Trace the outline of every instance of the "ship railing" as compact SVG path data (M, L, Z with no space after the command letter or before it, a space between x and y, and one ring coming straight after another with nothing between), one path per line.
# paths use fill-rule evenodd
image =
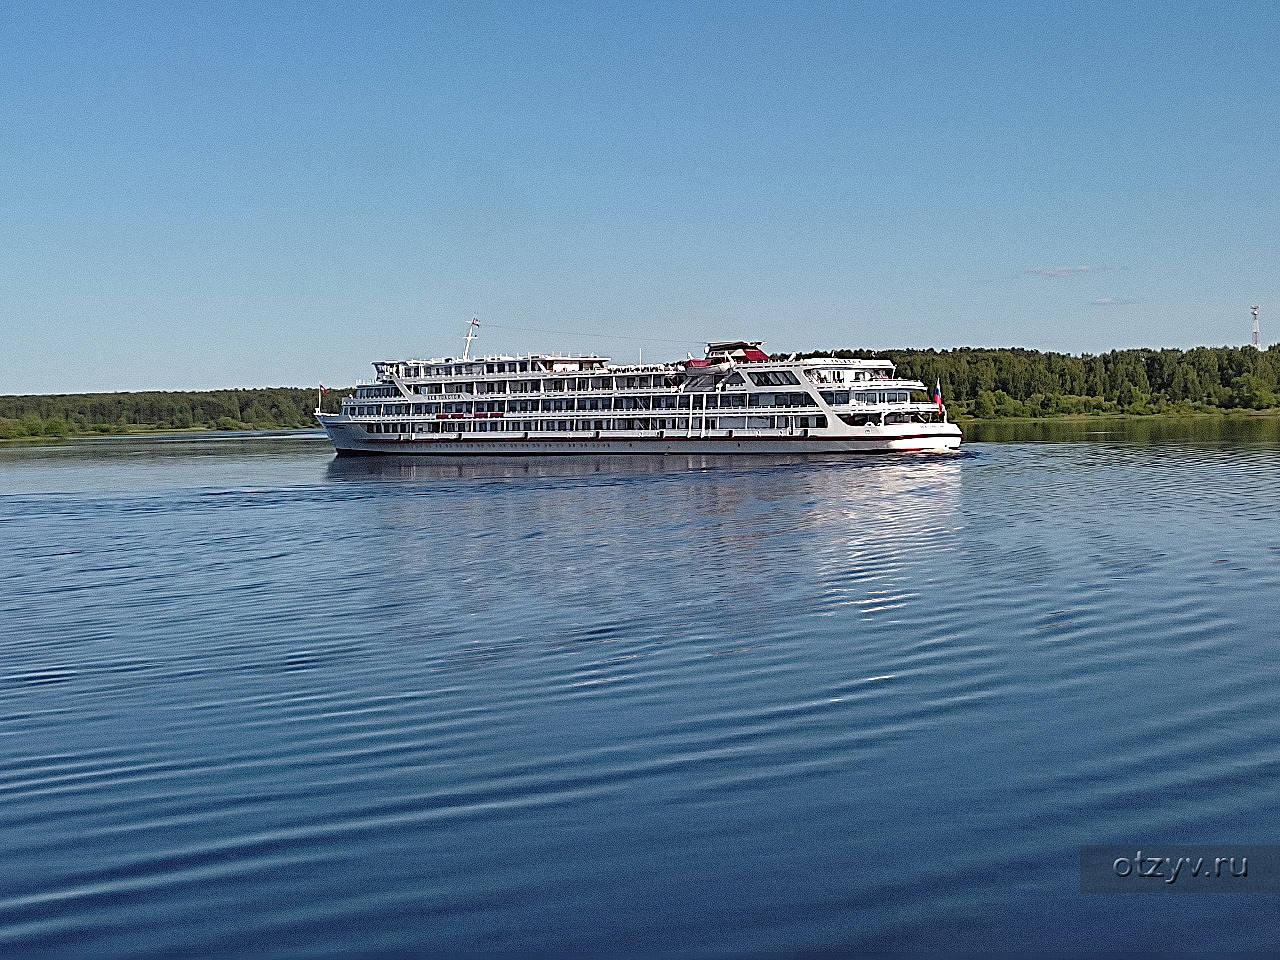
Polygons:
M404 430L392 435L458 436L486 440L517 440L527 438L559 438L623 440L632 439L653 439L684 440L740 438L769 438L811 436L822 428L742 428L701 430L695 427L692 431L682 428L633 430L595 429L560 431L475 431L444 430L437 432Z
M810 416L822 413L816 405L802 406L696 408L657 408L586 410L533 410L480 411L481 419L498 414L511 419L601 419L605 418L644 419L656 416L668 418L700 418L756 416ZM350 419L356 421L385 421L420 420L437 414L424 412L401 412L377 414L345 414ZM907 406L868 406L855 409L859 412L870 412L907 410ZM462 419L473 419L476 413L456 413L452 416ZM934 404L917 405L924 410L935 410Z
M680 392L680 386L664 386L655 387L625 386L600 388L543 390L477 391L472 395L481 396L576 396L592 395L596 396L639 393L644 394L664 394ZM419 394L423 396L439 395L437 394Z
M576 415L592 416L603 414L642 417L657 415L684 415L731 416L775 414L795 414L821 411L816 403L762 406L697 406L585 409L504 410L495 411L517 416ZM831 405L833 409L858 412L925 412L937 410L935 402L875 403L851 403ZM385 398L354 402L346 406L353 407L377 403L408 405L417 405L427 403L500 402L502 398L489 396L483 399L451 395L449 400L441 401L438 395L422 395L414 398ZM364 414L349 414L354 419L389 419L422 417L424 413L410 412L400 413ZM513 403L528 402L522 397L508 398Z

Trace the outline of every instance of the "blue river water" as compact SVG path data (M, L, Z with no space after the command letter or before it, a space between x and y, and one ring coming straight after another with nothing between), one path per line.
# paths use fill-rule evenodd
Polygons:
M1280 816L1280 438L1275 420L1234 426L992 428L951 458L341 460L317 437L107 440L0 449L0 956L312 956L329 954L667 956L1269 954L1280 951L1280 895L1081 894L1081 844L1276 843Z

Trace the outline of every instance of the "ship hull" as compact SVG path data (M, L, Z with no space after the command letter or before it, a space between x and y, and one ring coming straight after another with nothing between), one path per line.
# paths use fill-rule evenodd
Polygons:
M862 435L734 435L728 431L718 436L650 436L537 435L505 437L475 436L417 437L406 435L391 437L367 435L355 424L329 422L323 424L339 456L402 455L468 456L526 456L603 454L618 455L722 455L918 453L943 453L957 450L962 439L959 429L953 424L919 424L896 432L880 428Z

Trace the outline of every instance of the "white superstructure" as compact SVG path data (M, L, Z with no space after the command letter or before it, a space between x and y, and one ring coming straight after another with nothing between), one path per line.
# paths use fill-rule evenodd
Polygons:
M939 395L929 402L912 397L927 390L922 382L896 378L891 362L874 359L770 359L757 340L709 343L704 358L662 364L612 365L606 356L547 354L450 358L375 362L376 381L360 384L336 414L315 412L339 454L397 454L720 453L946 451L958 449L962 432L948 420Z

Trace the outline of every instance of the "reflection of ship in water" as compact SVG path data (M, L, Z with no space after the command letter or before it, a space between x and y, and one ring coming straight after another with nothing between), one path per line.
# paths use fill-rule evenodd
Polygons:
M589 454L572 458L549 456L513 457L499 456L439 457L425 458L411 455L358 458L334 458L327 466L328 479L338 481L397 480L491 480L521 478L586 477L611 474L644 476L658 474L672 474L741 464L749 458L702 455L673 456L662 458L635 458L621 455ZM777 458L768 458L767 462L778 463Z
M782 459L772 456L690 454L641 459L624 455L595 454L569 458L551 456L514 458L502 456L442 457L424 458L409 455L362 458L335 458L327 464L326 478L336 482L466 480L494 480L524 478L583 478L614 475L618 478L663 475L680 476L695 472L719 473L725 477L786 475L796 478L811 478L816 487L841 488L829 471L835 470L847 482L852 481L870 491L890 489L912 489L950 475L958 481L958 466L948 459L923 462L907 455L880 457L873 462L818 455L801 455ZM730 483L730 489L738 489L737 483Z
M957 517L963 457L921 459L905 455L874 459L831 457L732 457L428 458L412 457L336 458L327 465L330 480L366 487L371 523L407 531L386 557L419 584L446 578L460 605L491 596L510 578L540 582L571 619L573 610L595 607L603 594L635 605L634 616L658 601L674 612L696 597L743 604L755 617L792 608L815 609L883 600L913 592L911 569L928 556L952 550L959 537ZM605 629L599 624L584 624L586 632ZM696 625L683 624L677 629L687 635ZM577 636L578 626L556 627Z
M894 582L922 553L952 550L958 537L962 463L951 458L926 461L903 457L890 460L834 460L764 467L737 476L731 471L709 475L706 484L694 488L688 502L691 513L698 517L699 534L717 561L706 566L704 575L723 584L752 583L759 599L790 594L796 597L834 589L860 596L867 592L857 587Z

